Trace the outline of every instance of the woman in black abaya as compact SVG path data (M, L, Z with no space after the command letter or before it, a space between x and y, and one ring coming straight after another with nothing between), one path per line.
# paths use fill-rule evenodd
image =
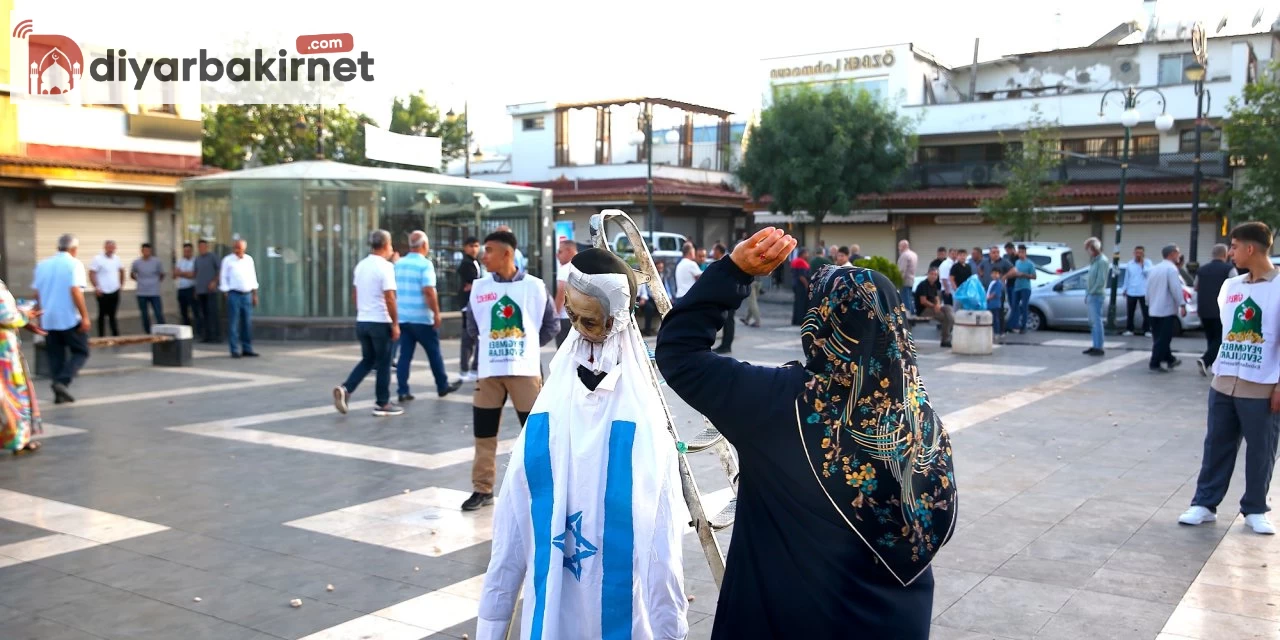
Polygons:
M767 274L789 254L796 242L778 230L766 229L739 245L728 259L713 263L664 321L655 356L668 385L691 406L709 418L738 450L741 471L736 518L712 638L876 638L910 640L928 638L933 595L932 558L952 533L957 508L949 438L930 404L916 364L915 350L896 287L880 273L856 267L826 267L813 275L801 335L806 362L777 367L755 366L712 353L711 348L726 311L738 309L753 276Z

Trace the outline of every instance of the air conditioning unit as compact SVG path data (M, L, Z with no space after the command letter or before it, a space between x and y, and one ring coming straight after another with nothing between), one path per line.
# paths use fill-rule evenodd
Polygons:
M972 184L986 184L990 182L990 168L985 165L976 165L969 168L967 178L968 182Z

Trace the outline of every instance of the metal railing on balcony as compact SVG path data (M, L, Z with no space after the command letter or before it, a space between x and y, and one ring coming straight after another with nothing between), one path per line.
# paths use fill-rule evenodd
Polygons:
M996 186L1005 184L1009 176L1009 167L1006 161L974 161L959 163L939 163L913 164L897 177L895 184L896 189L954 188ZM1063 157L1055 170L1045 176L1045 180L1066 183L1118 181L1120 177L1120 159L1113 157L1073 157ZM1194 153L1168 153L1130 157L1127 179L1191 179L1194 171ZM1202 175L1206 178L1229 178L1228 152L1218 151L1201 153Z

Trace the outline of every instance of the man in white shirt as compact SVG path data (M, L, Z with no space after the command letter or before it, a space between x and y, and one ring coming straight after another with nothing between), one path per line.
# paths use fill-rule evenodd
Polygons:
M109 322L112 335L119 336L117 314L124 275L123 265L117 254L117 243L108 239L104 244L104 251L93 259L87 274L94 289L98 307L98 337L104 337L106 326Z
M1190 508L1179 517L1180 524L1195 525L1215 521L1217 508L1226 496L1242 439L1245 444L1245 486L1239 509L1247 526L1260 535L1275 535L1275 529L1267 516L1267 500L1280 438L1280 348L1280 281L1269 256L1273 240L1272 230L1261 222L1244 222L1230 233L1230 256L1241 269L1247 269L1249 274L1226 279L1217 296L1223 340L1213 366L1214 377L1209 392L1207 429L1195 493Z
M942 296L944 304L952 304L952 295L954 292L954 285L950 276L951 269L955 264L954 249L946 252L947 256L938 267L939 277L942 286L943 292Z
M676 302L686 294L701 275L702 269L694 258L696 252L692 243L686 242L682 248L682 258L676 267Z
M1126 329L1123 335L1128 336L1135 335L1135 319L1138 308L1142 309L1143 321L1139 335L1144 335L1150 328L1150 315L1146 296L1148 275L1153 266L1151 260L1145 258L1145 249L1141 245L1134 248L1134 257L1121 268L1125 274L1124 292L1127 300L1127 316Z
M557 254L558 264L556 274L557 286L555 298L555 307L560 327L555 341L558 348L568 336L571 325L565 305L566 288L570 275L578 270L573 265L572 260L577 254L577 243L571 239L564 239L559 242Z
M375 371L375 405L372 415L380 417L402 415L404 410L390 400L392 344L399 339L400 332L396 299L397 286L394 265L388 260L393 254L391 235L388 231L379 229L369 235L370 254L358 263L354 270L353 285L357 306L356 334L362 348L362 359L355 366L344 383L333 388L334 405L340 413L347 414L349 397L370 371Z
M228 310L228 327L230 355L234 358L259 356L252 348L252 317L253 309L258 303L257 291L259 287L254 259L246 253L247 243L244 239L236 239L233 244L233 253L223 259L220 272L219 289L225 294Z
M1163 262L1150 269L1147 280L1147 305L1151 315L1151 323L1153 338L1152 354L1149 366L1153 372L1167 372L1180 365L1181 361L1174 356L1171 349L1171 342L1177 326L1179 313L1185 317L1186 313L1186 301L1183 294L1183 282L1176 265L1180 252L1178 246L1170 244L1162 249ZM1167 369L1161 365L1167 365Z
M202 335L202 310L196 302L194 246L190 243L184 243L182 257L176 261L174 275L177 285L177 292L182 323L191 326L196 335Z

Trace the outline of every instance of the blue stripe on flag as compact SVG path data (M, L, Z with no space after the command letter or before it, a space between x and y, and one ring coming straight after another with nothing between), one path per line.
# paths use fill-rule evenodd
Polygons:
M634 542L632 494L632 452L637 424L626 421L614 421L610 434L604 506L604 522L602 560L602 640L630 640L632 627L633 548Z
M540 640L542 636L546 603L547 579L549 573L552 541L553 481L549 444L549 422L547 413L543 412L528 416L526 423L524 458L527 482L531 497L531 508L534 543L534 589L535 601L530 636L530 640Z

